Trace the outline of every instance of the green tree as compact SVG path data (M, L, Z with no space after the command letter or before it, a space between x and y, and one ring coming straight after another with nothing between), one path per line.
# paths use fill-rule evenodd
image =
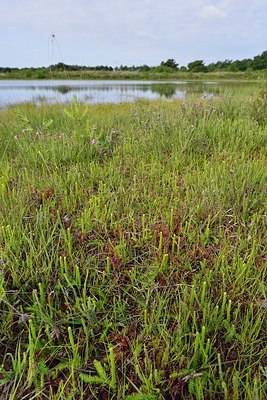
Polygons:
M267 69L267 51L264 51L261 55L255 56L252 62L252 68L255 70Z
M139 71L143 71L141 72L145 71L143 72L148 71L151 69L148 65L147 65L145 64L139 67Z
M205 72L207 71L207 67L204 65L204 61L202 60L196 60L194 61L189 63L188 66L188 70L191 72Z
M176 70L178 69L178 65L180 65L173 59L168 59L166 62L162 61L160 65L163 66L165 66Z

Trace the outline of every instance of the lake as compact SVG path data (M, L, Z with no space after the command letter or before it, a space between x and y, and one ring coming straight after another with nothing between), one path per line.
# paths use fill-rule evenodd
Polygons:
M209 97L231 88L232 90L233 86L248 85L248 83L206 82L166 82L144 81L113 81L59 80L47 80L43 81L35 80L0 80L0 107L4 107L11 104L26 102L33 102L37 104L63 102L68 102L72 100L74 96L80 101L88 103L104 103L111 102L116 103L133 101L139 99L148 99L150 100L162 98L168 99L183 98L193 93L197 93L201 97Z

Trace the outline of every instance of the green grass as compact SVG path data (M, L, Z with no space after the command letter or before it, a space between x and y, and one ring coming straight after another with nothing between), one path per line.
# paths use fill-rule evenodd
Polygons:
M0 399L121 399L131 400L162 399L235 399L264 399L267 395L266 311L267 229L267 115L266 92L243 92L233 95L229 90L211 99L199 100L195 95L185 100L149 102L145 101L114 105L84 105L74 100L71 105L16 105L0 112L0 138L0 390Z
M88 71L84 70L76 71L50 71L48 67L44 70L42 69L35 71L31 71L30 69L14 70L10 72L0 72L0 79L4 80L7 79L55 79L102 80L147 80L160 81L164 80L193 81L262 81L267 81L267 70L248 71L240 72L219 71L213 72L188 72L178 71L158 72L153 70L140 72L134 71Z

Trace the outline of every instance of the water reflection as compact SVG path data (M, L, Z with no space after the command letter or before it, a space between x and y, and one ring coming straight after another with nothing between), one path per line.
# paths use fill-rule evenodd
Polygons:
M233 83L197 82L157 82L147 81L143 82L137 81L38 81L25 81L21 80L13 81L0 81L0 107L10 104L31 101L38 104L45 102L67 102L72 100L74 95L80 101L89 103L112 102L119 103L117 102L133 101L137 99L154 99L163 98L168 99L179 98L183 98L191 94L199 94L199 96L209 96L221 94L226 90L233 87ZM235 83L236 87L239 84Z
M151 90L153 93L157 93L161 96L159 97L164 97L170 99L174 96L177 90L177 85L168 83L164 83L166 84L161 84L153 85L151 86Z
M55 87L52 89L62 94L65 94L71 91L73 89L69 86L65 85L63 85Z

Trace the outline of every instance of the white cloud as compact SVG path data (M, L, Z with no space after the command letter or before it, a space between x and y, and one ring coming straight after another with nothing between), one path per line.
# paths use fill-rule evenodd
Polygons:
M149 39L152 40L158 40L158 36L155 35L145 31L140 31L136 33L136 36L143 38Z
M203 7L200 12L200 17L206 20L222 19L223 18L226 16L226 13L217 7L213 5L207 5Z

